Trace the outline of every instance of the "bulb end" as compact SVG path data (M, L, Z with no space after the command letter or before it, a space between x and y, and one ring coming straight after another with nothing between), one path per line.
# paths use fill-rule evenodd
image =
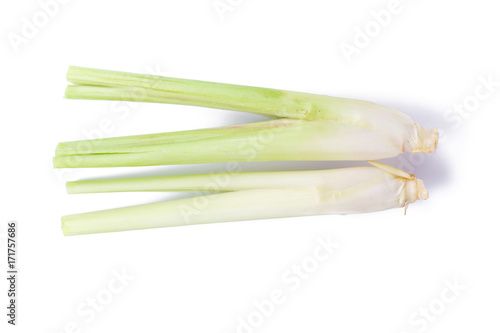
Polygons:
M432 129L428 130L422 127L418 124L416 124L418 129L419 145L416 149L411 150L412 153L432 153L436 150L439 138L439 133L437 128Z
M425 186L424 185L423 181L419 179L415 179L416 187L416 196L417 200L425 200L429 198L428 192Z

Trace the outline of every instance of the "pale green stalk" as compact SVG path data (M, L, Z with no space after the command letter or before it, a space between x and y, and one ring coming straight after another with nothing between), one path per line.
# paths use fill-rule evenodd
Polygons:
M363 101L272 89L216 83L74 67L70 67L67 80L77 85L67 87L66 98L123 100L193 105L257 113L280 119L245 125L169 133L107 139L69 142L59 144L54 161L55 167L99 167L228 162L234 161L323 160L363 160L387 158L395 156L402 152L434 152L438 138L437 129L427 131L402 112L380 105Z
M337 190L341 191L354 185L372 178L377 175L381 174L381 169L372 167L364 166L327 170L299 171L224 173L168 176L109 179L70 181L66 183L67 192L71 194L111 192L158 191L236 191L254 189L281 189L290 188L321 187L327 184Z
M419 199L427 199L428 195L423 183L415 177L400 170L372 161L372 167L358 167L329 170L304 171L239 173L223 175L194 175L69 182L67 188L69 193L114 192L129 191L202 191L206 193L213 191L224 192L204 196L66 216L62 217L62 227L65 235L72 235L164 227L221 222L315 215L362 213L407 206Z

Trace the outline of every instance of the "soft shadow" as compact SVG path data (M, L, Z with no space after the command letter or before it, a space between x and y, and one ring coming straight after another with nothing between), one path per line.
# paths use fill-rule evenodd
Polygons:
M418 153L419 154L405 153L389 159L378 160L378 162L390 165L414 175L419 179L423 180L427 189L438 188L449 184L451 179L449 165L444 157L440 156L438 152L432 154Z
M410 173L415 174L418 178L423 180L427 188L435 188L443 186L449 183L451 179L451 166L446 157L446 150L451 141L447 140L446 143L438 142L437 151L431 154L419 153L415 154L405 153L391 159L381 160L382 163L386 163ZM440 132L448 132L450 124L446 122L443 116L444 110L433 108L432 106L421 103L413 102L411 103L391 100L393 101L379 101L377 102L396 109L406 114L421 125L427 129L438 128Z
M446 122L443 116L445 110L439 109L423 103L413 102L409 105L407 101L404 102L391 100L386 101L382 100L381 101L377 101L377 103L388 106L406 114L421 125L427 129L436 128L447 130L449 129L449 122Z

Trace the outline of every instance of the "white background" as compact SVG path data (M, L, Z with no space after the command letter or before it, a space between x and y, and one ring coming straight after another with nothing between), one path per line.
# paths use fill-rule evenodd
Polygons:
M498 9L493 1L402 1L389 23L378 31L372 14L388 8L390 1L305 1L223 0L233 9L219 16L212 0L170 1L71 1L61 5L45 23L39 1L3 1L0 9L1 35L1 108L0 219L3 234L8 220L19 221L19 290L18 327L6 325L7 284L2 278L0 295L2 330L25 332L306 332L445 332L498 331L500 306L499 235L497 192L498 108L500 104L500 54ZM210 165L55 171L50 164L57 142L84 139L86 134L116 136L218 126L256 121L264 118L236 112L172 105L130 104L127 116L120 118L114 102L64 100L65 73L69 65L81 66L268 87L363 99L398 108L426 127L439 127L443 138L435 155L404 156L384 162L413 172L426 183L431 198L411 205L405 217L402 209L363 215L310 217L206 225L70 237L64 237L59 227L62 215L177 198L180 194L158 193L66 195L64 181L115 175L175 174L218 171L224 165ZM297 285L285 279L292 267L309 261L319 241L331 237L341 246ZM244 170L284 170L325 168L354 165L350 163L244 163ZM354 44L358 29L373 28L368 45L361 45L348 60L340 45ZM41 28L15 47L11 41L35 15ZM274 289L284 292L283 301L263 316L254 303L266 303ZM122 269L133 278L109 299L108 285ZM476 90L487 92L480 79L497 81L487 98L477 99ZM97 310L90 310L88 302L93 296L109 302ZM104 134L99 127L104 118L113 124ZM447 287L451 282L466 287L454 293ZM461 114L453 107L469 103ZM244 327L241 321L254 325Z

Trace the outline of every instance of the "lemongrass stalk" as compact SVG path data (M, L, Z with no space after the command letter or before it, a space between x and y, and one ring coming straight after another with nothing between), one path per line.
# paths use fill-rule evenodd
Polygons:
M365 213L407 206L417 200L426 200L428 195L422 181L400 170L373 161L371 167L358 167L330 170L246 173L228 175L231 181L222 189L210 185L213 181L209 175L182 176L110 181L97 181L75 182L68 185L69 192L77 193L106 191L191 190L212 190L233 191L197 197L87 213L63 216L62 221L62 228L65 235L74 235L142 229L221 222L332 214Z
M316 194L311 189L283 190L249 190L210 195L205 197L209 204L206 209L198 210L191 199L184 199L120 208L66 216L62 216L62 229L65 236L144 229L218 222L223 222L294 216L312 215L316 214Z
M342 191L380 175L384 173L380 166L377 162L377 168L366 166L344 168L327 170L295 171L251 172L243 172L165 176L125 178L70 181L66 182L66 190L70 194L117 192L177 191L202 191L206 192L235 191L255 189L286 189L291 188L324 187L326 183L337 191ZM411 175L405 173L399 175L410 180Z
M113 138L108 138L65 142L59 143L56 149L56 156L89 155L93 154L114 153L122 153L141 152L156 151L162 147L171 147L167 145L178 143L184 143L212 138L220 136L227 136L233 134L240 134L244 132L251 132L267 130L276 130L277 127L283 127L291 125L291 121L281 119L279 120L269 121L240 125L194 130L141 135Z
M261 161L282 161L299 160L304 161L327 160L363 160L367 158L380 159L397 155L399 151L398 147L393 146L387 141L371 132L359 127L326 121L312 121L290 120L284 120L271 121L277 126L273 127L267 122L263 122L260 128L256 126L253 130L242 130L226 135L222 135L199 140L166 144L159 144L139 146L132 146L108 149L110 147L92 146L92 154L54 156L54 167L104 167L145 166L175 164L211 163Z
M143 136L136 142L137 136L107 139L70 142L59 144L53 164L57 167L80 167L131 166L239 161L302 160L367 160L393 157L403 152L434 152L438 138L437 129L426 130L406 115L389 107L363 101L288 91L154 76L74 67L69 67L68 80L78 85L67 87L66 98L124 100L193 105L257 113L281 119L273 121L238 126L236 130L226 127ZM241 151L255 150L251 159ZM282 131L266 131L276 127ZM216 145L210 148L205 144Z
M387 127L393 127L391 132L385 133L385 137L391 140L401 135L411 135L416 137L408 143L398 141L395 145L406 148L408 152L415 150L430 152L434 151L437 138L436 130L426 131L405 114L389 107L366 101L282 90L166 77L69 66L67 80L78 85L67 87L66 97L72 99L107 99L147 101L201 106L256 113L279 118L289 118L307 120L328 120L362 127L376 132Z
M237 85L163 77L154 75L138 74L70 66L67 75L67 80L77 86L67 86L66 97L72 99L98 99L123 100L177 104L183 104L257 113L277 117L285 117L303 119L309 110L310 98L317 96L303 93L289 92L273 89Z

